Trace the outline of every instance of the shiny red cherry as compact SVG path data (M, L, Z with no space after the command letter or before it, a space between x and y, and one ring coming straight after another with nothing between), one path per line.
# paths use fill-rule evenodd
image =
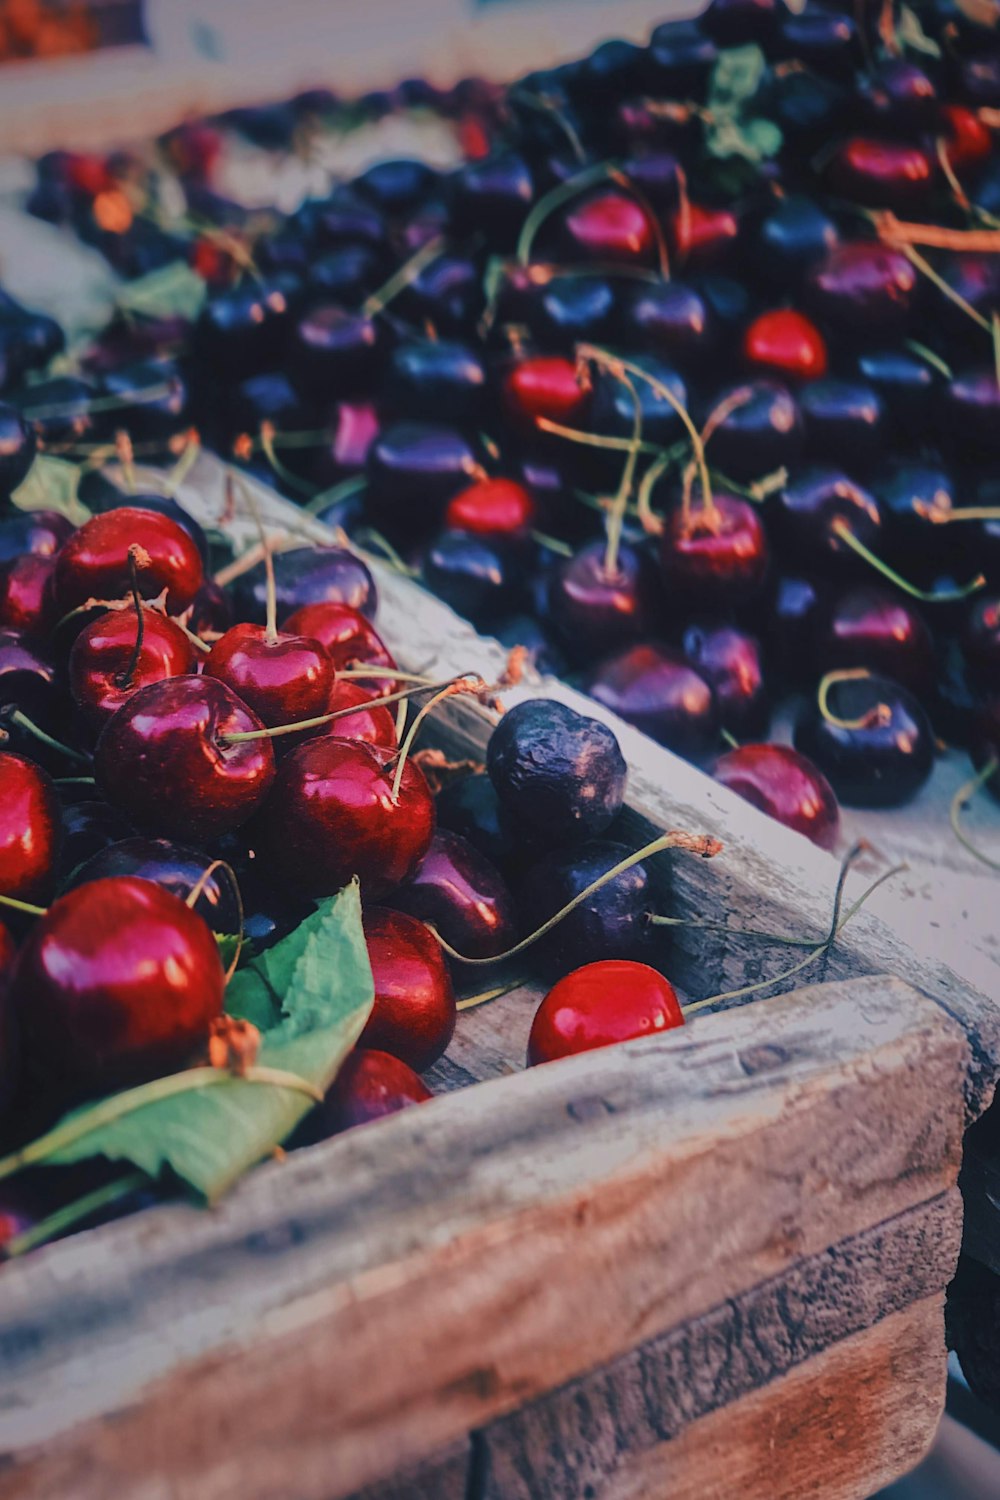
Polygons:
M418 1072L426 1070L444 1053L453 1035L456 1021L456 1004L450 976L441 947L423 922L403 912L370 906L364 911L364 929L375 989L374 1008L357 1045L362 1048L373 1048L390 1053Z
M337 678L332 683L320 715L337 712L354 707L358 711L315 728L276 738L274 742L276 753L280 758L289 753L299 745L311 740L333 737L339 739L361 741L394 750L398 744L395 718L391 710L374 702L376 695L371 684L358 682L345 678Z
M405 1062L383 1051L359 1049L351 1053L343 1064L324 1101L310 1117L309 1126L313 1138L319 1138L383 1118L411 1105L423 1103L434 1097L421 1079Z
M645 964L629 960L603 960L580 967L561 979L546 995L534 1017L529 1036L527 1059L529 1066L683 1026L683 1013L674 988L662 974Z
M735 214L727 209L712 208L689 201L672 216L670 223L674 251L680 261L697 266L706 265L721 258L731 249L739 234L739 222Z
M944 106L941 112L944 129L943 136L945 149L951 166L957 170L980 164L992 155L993 147L993 138L990 130L975 112L961 105L950 104Z
M760 517L752 504L736 496L715 493L713 510L696 505L687 519L679 505L668 513L660 548L660 565L668 591L664 603L668 611L678 604L693 604L703 610L734 607L754 597L765 581L769 562L768 542Z
M916 145L873 137L852 137L839 148L830 165L830 180L835 190L856 201L874 207L912 209L926 199L933 186L937 174L931 157Z
M715 779L768 815L805 836L822 848L831 849L836 845L839 834L839 806L833 790L823 773L806 757L788 746L762 743L744 745L720 756L711 770Z
M215 679L188 675L150 684L132 695L105 726L98 741L94 761L95 777L110 802L121 808L137 826L190 843L209 840L240 826L256 811L270 789L275 773L274 751L268 738L232 742L227 735L263 729L262 723L229 688Z
M154 609L144 608L142 644L136 657L137 615L134 605L121 610L109 611L90 623L75 640L69 657L69 684L73 699L91 724L100 729L135 691L149 684L196 671L197 660L192 643L177 624Z
M19 755L3 752L0 756L0 894L29 902L45 898L51 888L54 869L59 850L61 823L59 802L55 786L45 770Z
M425 778L412 759L406 760L396 798L393 794L396 752L377 746L325 736L297 747L282 761L260 821L263 848L278 880L287 880L297 891L316 896L334 894L358 876L365 898L379 900L413 873L429 847L434 828L434 803Z
M240 623L233 626L215 642L203 665L204 675L222 681L268 726L288 724L320 715L327 711L327 701L334 679L333 664L321 643L315 639L285 631L270 635L265 627L254 623Z
M864 586L840 595L824 611L819 620L813 646L816 675L832 670L866 667L923 695L933 689L936 674L934 647L930 632L921 615L898 594L880 586Z
M177 896L150 881L129 877L112 877L83 884L57 900L31 930L19 952L10 981L10 994L19 1020L26 1062L31 1070L81 1092L105 1092L149 1079L183 1066L206 1040L211 1022L221 1013L225 980L218 945L208 925Z
M367 666L396 668L397 663L368 619L356 609L345 603L328 601L302 606L287 617L282 626L284 631L318 640L325 649L338 673L348 668ZM371 689L372 695L392 693L401 685L395 678L387 677L363 681L363 686Z
M653 259L656 245L654 227L647 211L635 198L614 189L607 189L573 205L565 214L561 226L561 236L566 253L574 258L619 264L648 265Z
M392 906L433 925L444 939L461 953L474 958L495 957L518 941L515 901L505 881L488 859L462 836L447 829L437 829L426 854L408 882L392 894Z
M179 613L193 601L204 579L201 555L191 535L168 515L127 505L92 517L67 540L57 555L54 588L57 606L61 616L93 599L113 600L127 595L131 585L129 550L137 547L136 563L139 592L145 598L155 598L167 587L167 605L171 613Z
M444 519L445 527L461 530L476 535L497 535L518 536L528 531L534 522L536 510L534 501L524 486L512 480L501 478L487 478L476 482L455 496L448 504Z
M807 381L820 378L827 372L828 358L825 341L813 322L793 309L778 309L762 314L750 324L744 335L743 350L745 359L755 370L797 381Z
M26 554L0 566L0 627L17 630L26 635L46 635L56 622L52 586L55 564L54 558L50 556Z
M503 398L509 415L522 424L533 425L539 417L568 425L577 425L583 418L590 403L591 383L588 373L573 360L559 356L535 356L519 361L509 370L503 382Z

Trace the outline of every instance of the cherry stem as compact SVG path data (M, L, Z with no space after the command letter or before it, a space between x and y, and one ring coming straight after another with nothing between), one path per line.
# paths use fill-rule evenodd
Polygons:
M138 558L140 549L134 544L128 548L128 561L132 598L137 620L135 641L129 662L124 672L118 674L116 681L119 688L128 688L131 684L141 656L144 638L144 610L142 597L139 590L138 577Z
M912 244L893 241L915 268L934 284L941 293L987 333L992 333L991 324L935 270L925 258L915 250Z
M224 588L251 570L263 561L266 547L258 543L243 553L232 562L216 572L213 581L220 587ZM298 545L298 540L288 532L270 537L269 542L271 549L290 550Z
M2 1253L4 1259L14 1259L45 1244L98 1212L128 1197L152 1181L144 1171L134 1171L96 1189L63 1206L7 1242Z
M658 482L674 461L673 452L664 451L648 468L638 488L636 502L636 512L642 528L648 535L659 536L663 534L665 527L663 518L652 510L652 494Z
M806 947L815 946L815 940L791 937L785 935L767 931L732 927L724 923L719 923L692 918L671 917L649 912L646 919L649 925L660 927L690 927L702 930L721 933L740 938L756 939L785 946Z
M952 603L961 601L984 587L986 583L985 575L979 574L966 585L934 592L923 590L910 583L875 554L857 538L844 521L838 519L833 522L831 529L840 540L878 572L908 595L926 603Z
M1000 862L987 855L976 846L963 831L960 825L961 812L996 772L1000 766L1000 761L993 756L984 766L977 775L958 789L951 800L949 811L949 819L951 827L957 839L966 850L990 869L1000 872Z
M316 492L315 486L301 479L286 467L279 457L274 444L274 429L271 423L263 422L260 429L260 445L273 472L287 487L299 494L312 498Z
M357 475L343 481L332 488L323 490L312 498L303 508L306 513L313 514L337 503L366 488L368 481L364 475Z
M685 1017L711 1006L722 1002L741 998L784 982L830 951L839 935L880 886L909 867L904 864L894 866L877 878L847 910L842 917L840 914L847 875L850 867L859 854L869 847L863 840L850 850L842 863L834 900L833 918L827 938L793 966L767 980L759 981L732 991L720 993L681 1007Z
M380 666L375 663L362 663L353 667L336 670L337 679L347 679L361 681L368 681L384 679L391 679L409 683L423 687L434 687L434 680L424 675L406 672L393 668Z
M365 544L376 547L383 556L379 560L388 563L391 568L402 576L410 578L420 577L418 570L408 565L389 541L382 533L370 527L363 527L358 534L361 541L361 546L352 543L354 550L360 551ZM361 555L371 556L369 552Z
M586 168L567 181L558 185L542 197L527 216L518 239L515 255L517 261L523 266L528 266L534 240L545 221L562 205L601 181L607 181L617 169L611 163L603 162Z
M586 154L577 132L565 115L547 95L534 93L522 87L516 86L508 90L507 97L508 103L523 104L545 114L556 122L562 130L576 159L582 165L586 163Z
M730 731L723 727L719 731L720 737L727 746L732 750L739 750L741 746L739 741Z
M443 253L446 243L444 236L436 236L421 247L379 288L366 298L361 308L362 315L369 318L378 315L397 295L408 287L424 268Z
M63 755L79 764L89 766L91 762L88 756L66 745L45 732L18 708L11 710L3 710L1 716L10 723L22 729L47 747Z
M39 917L46 915L48 909L10 896L0 895L0 905L20 912L27 915Z
M122 473L128 492L134 495L137 489L133 446L128 432L122 429L115 433L115 450Z
M362 704L340 709L327 714L289 724L248 731L241 731L219 736L219 742L225 744L243 743L268 738L275 738L318 727L378 706L383 706L408 700L414 696L431 688L439 691L456 683L470 681L471 673L465 676L413 687L388 695L373 698Z
M662 281L669 281L671 273L669 253L666 240L659 217L646 195L620 170L612 169L609 174L611 180L636 201L643 210L652 229L657 248L658 265Z
M612 374L624 372L647 383L676 413L684 425L690 439L699 475L704 507L709 521L714 521L717 517L702 439L686 407L664 383L653 376L640 365L616 355L596 345L582 344L577 347L579 357L591 360L609 370Z
M953 379L954 372L944 359L932 349L926 345L914 339L908 339L903 342L908 349L936 369L948 380Z
M540 546L568 559L574 555L574 550L570 544L554 536L533 528L530 533L531 538Z
M631 452L633 444L631 439L611 436L605 436L569 427L544 417L537 417L534 422L538 430L564 438L582 445L612 451ZM639 451L652 454L660 454L663 450L651 443L641 443Z
M753 397L753 391L749 386L744 386L731 393L711 411L701 431L701 439L703 447L707 445L718 429L731 415L749 402Z
M876 705L854 720L839 717L829 706L829 692L835 686L843 682L872 680L873 674L866 668L834 670L824 675L819 684L817 694L817 705L824 720L835 727L847 731L861 730L891 719L891 707L880 703Z
M704 858L712 858L722 851L724 845L717 839L707 835L695 835L679 830L671 830L659 836L617 864L595 880L531 934L501 954L483 958L469 957L460 953L447 942L432 924L427 924L445 953L455 961L472 966L495 964L513 957L529 948L552 930L568 915L610 881L632 868L643 860L670 849L677 848Z
M242 894L238 879L231 865L226 860L214 859L203 871L185 899L185 903L192 911L205 890L208 881L217 870L224 870L236 902L239 925L235 952L225 976L227 986L238 965L245 939L245 915Z
M456 1010L461 1013L491 1002L506 995L523 986L526 982L525 976L518 976L505 984L470 996L459 998L456 1003Z
M421 707L400 747L390 794L393 803L397 803L402 778L406 763L418 733L426 719L438 705L450 697L469 692L481 692L486 688L482 678L469 676L446 685Z
M607 517L604 571L606 578L613 579L618 576L620 544L625 517L631 494L642 435L642 407L635 385L628 375L623 372L616 377L626 386L633 404L633 425L631 446L625 462L617 491L612 500Z
M127 396L110 396L96 397L84 403L77 401L53 403L26 409L21 413L26 420L33 421L65 417L74 418L84 414L121 410L139 405L152 403L174 394L171 385L165 382L155 386L151 386ZM157 443L157 451L162 450L162 443Z
M189 473L200 454L201 445L198 433L193 428L188 435L186 443L175 464L164 481L164 486L168 495L174 497L185 481Z

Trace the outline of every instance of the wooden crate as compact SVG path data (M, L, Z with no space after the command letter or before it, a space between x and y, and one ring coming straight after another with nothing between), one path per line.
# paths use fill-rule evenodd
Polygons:
M963 1212L957 1184L964 1128L992 1095L1000 1052L998 1011L974 986L905 937L907 898L884 888L797 992L698 1017L682 1030L524 1072L525 1041L538 990L530 986L462 1016L454 1044L432 1075L440 1099L254 1171L216 1211L168 1205L40 1251L0 1276L0 1500L363 1500L798 1500L860 1500L919 1461L942 1411L945 1372L944 1295L958 1257ZM662 857L654 866L670 911L821 938L829 922L837 863L604 712L631 766L622 836L637 842L668 825L718 835L727 846L715 861ZM379 568L380 627L409 663L443 676L470 670L495 678L504 654L407 581ZM788 951L690 928L677 942L671 971L692 998L772 974L789 963ZM438 730L447 749L479 756L491 727L484 712L456 702ZM210 522L222 512L222 466L205 457L182 498ZM257 494L268 525L328 534L261 487ZM508 696L552 696L597 713L565 685L534 680ZM249 516L235 530L253 541Z

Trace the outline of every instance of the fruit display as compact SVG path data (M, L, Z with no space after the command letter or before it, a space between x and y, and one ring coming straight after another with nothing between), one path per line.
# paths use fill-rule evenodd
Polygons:
M785 983L838 936L842 886L828 937L800 962L717 995L680 988L671 952L673 926L733 930L671 910L660 863L720 852L697 828L639 841L627 831L628 766L612 728L552 696L518 694L526 664L552 674L825 850L842 847L839 806L891 809L918 796L945 743L971 758L972 789L1000 783L997 547L1000 290L991 34L939 5L892 13L714 0L703 15L497 88L469 80L447 93L412 81L348 106L322 93L181 125L157 143L97 157L59 151L39 161L30 212L78 231L125 278L113 320L81 341L2 293L0 399L0 768L7 1140L0 1176L107 1156L134 1169L117 1180L125 1207L169 1176L212 1198L265 1156L422 1101L464 1011L527 984L537 1002L524 1053L530 1065L680 1026L691 1011ZM363 123L413 108L450 120L463 160L448 170L416 158L381 160L289 209L243 205L220 189L234 139L275 158L302 150L348 109ZM427 678L406 640L380 636L377 579L385 568L418 582L511 652L505 673ZM337 538L323 544L268 534L239 475L273 487ZM229 463L227 511L209 528L183 502L202 448ZM491 721L482 761L454 758L434 726L457 699ZM241 1124L215 1163L185 1145L193 1116L217 1131L230 1094ZM234 556L232 523L241 507L259 541Z

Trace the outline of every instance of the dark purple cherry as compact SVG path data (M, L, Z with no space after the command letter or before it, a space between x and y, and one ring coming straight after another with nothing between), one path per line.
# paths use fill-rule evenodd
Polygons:
M529 845L541 838L557 843L579 842L603 832L621 810L628 770L615 735L606 725L555 700L540 698L519 703L505 713L492 733L487 749L487 770L515 837Z
M843 680L833 685L828 696L830 712L840 723L823 715L817 702L808 705L797 720L794 735L795 748L814 762L828 779L841 802L858 807L894 807L911 800L924 785L934 767L935 741L931 723L917 699L906 689L886 678L871 676L863 679Z
M977 456L994 459L1000 456L1000 384L993 364L959 374L946 385L945 406L942 416L942 436L965 459L973 459Z
M390 412L398 417L415 420L436 421L444 414L455 423L475 423L482 417L486 390L486 370L482 358L473 347L455 342L428 339L401 344L390 356L382 389L382 398Z
M713 427L708 450L711 465L740 482L753 481L795 463L803 447L803 425L798 403L787 387L777 381L758 379L723 389L713 401L713 410L719 410L730 401L734 403L720 422ZM747 397L735 404L737 396L744 393Z
M586 677L585 688L596 701L661 744L688 759L701 759L717 747L720 724L719 706L707 677L693 667L681 653L658 644L635 645L599 663Z
M514 246L521 226L533 202L535 189L531 171L523 156L506 151L479 161L466 163L452 179L453 210L456 227L460 233L482 233L501 252Z
M459 614L477 624L484 624L510 610L517 602L521 592L526 556L525 548L515 540L498 535L489 535L449 528L440 533L428 546L423 554L422 575L427 586Z
M389 268L386 258L379 249L366 244L346 244L331 250L312 262L308 268L308 289L324 302L347 306L359 303L386 278Z
M216 934L237 934L240 929L240 912L231 881L220 869L208 874L213 861L209 855L166 839L145 838L136 836L108 844L77 866L62 889L71 889L89 881L122 875L150 881L165 888L186 902L196 888L199 892L193 908Z
M397 304L400 312L418 326L423 326L429 321L441 335L460 336L472 332L483 310L484 302L481 272L474 258L455 254L439 256L422 269L399 295Z
M523 311L523 322L540 344L557 348L570 348L579 341L598 340L606 335L613 323L618 301L614 284L602 275L588 276L562 274L533 283Z
M631 392L623 382L602 368L595 379L590 423L591 429L602 435L631 438L635 420L635 406ZM648 381L633 375L631 379L638 401L641 418L643 439L662 447L669 446L683 434L684 428L675 406ZM675 369L654 356L644 355L634 360L637 365L673 395L674 401L686 407L688 400L686 385ZM608 467L617 475L621 472L622 454L608 455L613 461ZM590 450L585 463L592 465L601 454Z
M0 403L0 500L5 500L19 486L26 476L34 459L37 444L34 430L16 409L6 403Z
M777 0L712 0L707 9L699 16L698 25L721 47L733 47L762 42L771 36L781 21L785 7Z
M656 568L647 552L626 544L618 548L617 560L610 572L606 565L607 544L602 540L589 543L569 558L559 562L549 577L547 589L547 616L565 648L577 660L585 661L654 632L660 614Z
M630 342L667 361L682 367L702 368L717 346L720 332L714 313L706 300L692 287L678 280L650 284L640 283L627 293L622 318Z
M702 100L705 96L709 78L717 60L716 45L695 21L669 21L656 27L651 36L645 66L647 85L650 91L662 98Z
M402 158L376 162L355 178L352 185L355 192L389 216L397 216L411 211L432 192L438 176L436 170L425 162L416 159Z
M356 396L360 390L368 388L381 368L385 349L385 324L378 319L330 303L313 308L301 316L292 328L289 351L289 368L296 385L309 396L326 400Z
M435 800L439 827L460 835L501 871L510 872L520 857L518 843L512 835L490 778L484 773L473 773L452 781L443 788Z
M781 60L793 59L811 71L840 79L849 78L860 61L860 44L856 25L851 16L813 4L797 14L785 14L768 46L769 57Z
M546 937L534 945L537 958L548 972L575 969L578 965L608 958L640 958L650 950L653 930L647 918L655 902L646 866L637 864L613 877L566 916ZM573 850L549 853L526 874L518 889L518 904L525 931L534 930L633 852L621 843L595 839Z
M821 568L833 560L856 569L861 563L841 533L846 531L871 550L878 550L882 520L877 500L841 469L830 466L814 466L799 472L787 485L767 499L769 530L778 545L794 563Z
M51 558L76 528L59 512L45 510L15 511L0 519L0 563L11 561L27 555Z
M1000 682L1000 595L992 590L980 594L968 601L959 640L962 655L971 677L978 686L995 690Z
M918 272L902 252L876 242L856 241L841 244L809 273L805 286L807 308L822 324L831 338L846 344L877 345L906 331L915 298Z
M807 384L799 397L805 431L805 454L812 461L838 462L847 454L855 465L866 463L876 456L884 444L884 412L881 400L873 388L857 381L828 378Z
M393 907L433 925L444 939L459 952L470 957L495 957L517 942L517 923L513 897L499 872L480 851L458 834L441 828L433 836L429 849L411 878L388 898Z
M455 428L431 423L403 422L386 428L372 446L368 460L369 500L374 514L395 529L409 535L433 529L448 501L475 480L485 477L478 447Z
M105 801L84 800L65 803L61 810L60 856L57 871L60 884L66 881L79 866L97 855L106 848L133 836L134 829L122 812ZM61 788L64 793L71 788Z
M804 69L774 69L758 95L759 104L782 130L785 141L785 153L794 160L803 162L829 141L832 133L836 132L846 113L849 95L840 82Z
M263 287L241 287L214 297L205 305L194 332L194 350L197 357L221 376L242 380L252 374L274 367L282 350L288 323L288 300L279 292L268 293Z
M724 493L713 493L711 509L699 504L686 516L681 505L674 505L665 517L665 529L660 541L660 567L668 590L663 604L669 612L688 605L704 610L736 608L754 598L765 582L769 564L768 538L756 509L749 501Z
M945 520L958 508L957 489L950 472L940 464L905 458L895 459L891 465L872 485L884 517L887 552L905 573L919 582L926 582L943 565L950 566L958 564L963 545L977 528L974 524L948 525Z
M763 220L758 231L754 254L755 264L760 274L770 282L785 287L790 282L798 282L814 266L826 258L839 242L839 234L835 223L811 197L790 195L782 199Z
M599 44L583 61L572 90L583 108L601 110L616 99L635 91L643 75L646 56L646 49L627 39L613 38Z
M994 53L981 56L967 57L958 62L958 79L957 88L960 97L973 107L1000 108L1000 55Z
M839 832L839 808L832 787L817 766L790 746L772 744L746 744L723 754L711 767L712 777L748 802L786 826L804 835L822 848L831 849L836 845Z
M813 661L816 633L826 594L816 579L793 573L781 573L775 580L762 601L760 627L766 646L769 668L791 684L799 684L814 675Z
M374 581L368 568L357 555L342 548L316 545L277 554L273 560L279 621L306 605L331 602L349 605L372 619L377 610L377 596ZM237 580L231 587L238 614L242 619L264 624L266 617L266 572L261 564Z
M934 650L931 635L921 615L900 595L885 587L867 585L839 595L824 612L815 639L815 668L819 673L847 668L865 667L899 683L923 697L933 688L935 674Z
M622 171L629 181L642 192L644 198L660 213L669 213L677 207L680 195L681 166L676 154L665 150L651 150L647 149L629 156L622 164Z
M858 357L858 374L879 395L898 437L910 445L918 435L923 436L930 416L935 410L942 383L941 376L928 362L909 350L899 347L879 347L863 353Z
M143 361L119 367L104 374L101 383L101 396L113 399L116 404L114 410L99 417L98 426L110 438L118 429L124 429L137 442L162 442L183 431L189 424L189 395L187 383L175 364L167 358Z
M328 249L350 244L368 245L384 252L387 248L388 232L384 217L372 204L366 203L349 189L338 189L327 201L320 203L309 202L301 212L306 215L305 226L318 247Z
M684 631L681 643L686 658L710 684L715 693L721 727L738 739L758 738L766 734L770 719L770 705L764 679L760 642L747 632L728 625L692 623Z
M864 123L889 131L916 131L933 128L938 119L940 104L937 88L928 73L915 62L902 57L889 57L879 61L867 72L859 76L855 92L856 103Z

